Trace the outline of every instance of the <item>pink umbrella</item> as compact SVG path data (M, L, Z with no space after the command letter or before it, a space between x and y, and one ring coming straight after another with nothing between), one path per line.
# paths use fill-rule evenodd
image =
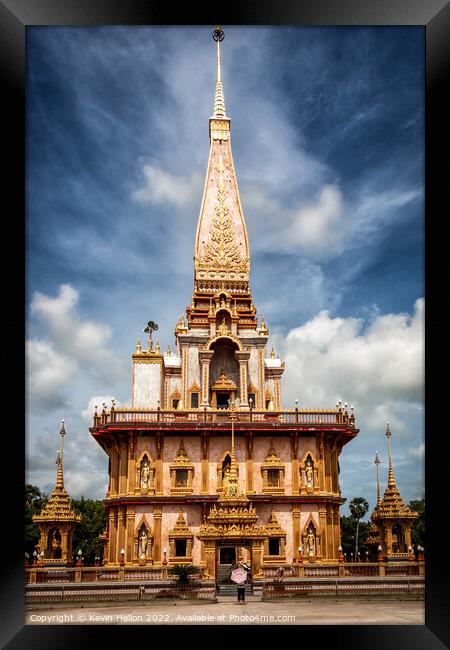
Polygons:
M246 582L247 578L247 572L245 569L241 568L236 568L238 569L233 570L230 577L232 581L237 583L238 584L242 584Z

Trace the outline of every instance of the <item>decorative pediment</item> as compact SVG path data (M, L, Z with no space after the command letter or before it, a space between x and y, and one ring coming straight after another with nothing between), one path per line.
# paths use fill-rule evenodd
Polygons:
M173 529L168 532L169 539L174 538L186 539L188 538L192 539L194 535L188 526L183 512L180 512L177 519L176 523Z
M188 494L193 492L193 484L194 466L185 450L183 440L181 440L177 455L170 466L171 486L171 494Z
M236 391L237 387L235 383L230 379L226 376L224 369L221 369L220 375L216 381L211 388L212 390L221 391Z
M273 440L271 440L269 449L264 463L261 467L264 468L273 468L284 469L284 463L280 459L276 452L274 447Z
M269 521L266 525L266 529L268 537L286 537L286 531L283 529L281 527L274 511L272 511Z
M273 440L271 440L268 452L265 461L261 466L263 485L262 489L263 493L276 494L284 494L285 466L278 456L274 447Z

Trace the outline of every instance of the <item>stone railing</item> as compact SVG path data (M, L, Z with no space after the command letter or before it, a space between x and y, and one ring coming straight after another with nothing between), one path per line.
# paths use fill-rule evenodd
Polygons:
M121 581L131 580L142 581L168 580L167 567L91 567L85 566L65 567L53 567L37 566L35 567L26 567L26 583L47 583L68 582L81 583Z
M262 568L263 578L281 580L293 578L355 577L360 576L368 577L375 576L381 577L390 576L423 576L425 573L425 561L389 562L379 561L381 562L345 562L333 564L326 564L302 563L287 565L281 567L271 566L266 566Z
M391 577L424 576L425 572L425 561L391 562L379 561L381 562L369 562L322 564L306 562L279 566L262 566L262 580L277 580L329 578L364 577ZM137 566L99 567L78 566L72 567L57 567L31 566L25 568L26 584L89 583L134 582L146 583L166 581L170 582L167 567L141 567ZM206 581L201 573L201 582Z
M112 406L108 411L105 404L101 413L94 413L94 427L100 427L110 423L124 423L124 424L145 422L149 423L158 422L169 424L176 424L180 422L205 423L229 423L232 416L235 422L266 422L286 424L301 424L355 426L355 418L353 414L349 415L348 411L341 408L330 410L313 410L295 409L278 411L260 410L255 409L230 411L229 409L210 410L206 408L202 409L176 410L116 408Z

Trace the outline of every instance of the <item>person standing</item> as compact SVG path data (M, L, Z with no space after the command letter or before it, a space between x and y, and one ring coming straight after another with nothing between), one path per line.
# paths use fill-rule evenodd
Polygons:
M245 604L245 585L247 581L246 579L245 582L241 584L238 584L237 588L238 596L238 604L243 603L241 604Z

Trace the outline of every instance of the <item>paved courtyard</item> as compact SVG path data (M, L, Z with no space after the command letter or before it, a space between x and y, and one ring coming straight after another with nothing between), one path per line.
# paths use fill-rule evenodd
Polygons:
M193 624L221 625L225 624L280 625L334 625L338 624L347 625L396 625L425 625L423 601L312 601L298 603L284 602L263 602L250 598L245 605L238 605L234 599L222 599L217 603L131 603L115 604L110 606L90 604L84 607L77 605L71 606L65 605L50 607L43 606L29 607L26 613L26 623L34 625L94 625L149 624L156 625Z

